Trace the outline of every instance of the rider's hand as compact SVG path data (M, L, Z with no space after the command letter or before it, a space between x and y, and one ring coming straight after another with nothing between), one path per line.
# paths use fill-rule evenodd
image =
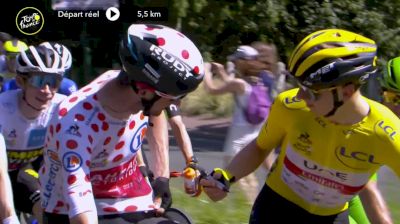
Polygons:
M184 183L185 193L193 197L197 197L201 194L202 190L202 188L200 184L199 183L201 175L200 167L198 166L198 162L196 158L193 156L191 161L187 163L186 167L183 171Z
M152 185L154 193L156 199L155 200L156 203L160 203L160 209L158 209L158 213L163 213L166 209L170 207L172 203L172 198L169 186L169 179L165 177L157 177L152 183ZM159 202L159 199L161 199L161 202Z
M234 182L235 178L227 171L219 168L215 168L210 175L206 178L202 178L200 182L200 183L203 187L204 191L212 201L217 201L221 200L227 196L227 192L229 192L230 184Z

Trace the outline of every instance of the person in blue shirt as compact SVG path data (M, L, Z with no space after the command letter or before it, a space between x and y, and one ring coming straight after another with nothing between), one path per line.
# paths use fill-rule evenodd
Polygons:
M61 44L53 42L44 42L39 45L42 45L48 48L57 51L60 56L63 62L66 71L70 69L72 64L72 56L70 52L67 47ZM67 96L71 94L76 91L77 91L78 87L76 83L72 80L68 78L64 77L63 76L58 92L59 93ZM3 83L3 85L0 92L4 92L10 90L18 89L19 87L17 84L15 79L11 79Z

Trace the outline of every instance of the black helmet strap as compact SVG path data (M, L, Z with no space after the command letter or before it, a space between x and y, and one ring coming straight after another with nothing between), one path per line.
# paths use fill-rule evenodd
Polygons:
M335 114L338 108L344 104L343 100L339 98L338 89L336 88L332 90L332 95L334 102L332 103L334 103L333 107L330 112L329 112L325 115L323 116L325 117L329 117Z

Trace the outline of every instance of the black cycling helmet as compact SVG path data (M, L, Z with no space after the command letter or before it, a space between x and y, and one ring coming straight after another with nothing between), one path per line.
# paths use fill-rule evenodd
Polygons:
M16 69L17 73L23 75L32 72L38 72L49 73L58 75L63 76L65 71L64 64L61 59L57 52L51 49L49 49L44 46L30 46L27 50L23 51L17 56L16 63Z
M377 47L375 41L358 34L349 31L338 29L328 29L315 32L307 36L297 45L290 58L288 65L290 73L303 85L315 90L333 87L350 83L364 83L376 69L376 59Z
M171 28L162 25L142 24L135 24L130 26L126 35L121 42L119 54L123 69L127 74L130 81L146 83L157 91L170 96L183 96L188 93L194 91L202 81L204 74L204 70L203 59L200 52L191 40L181 33Z

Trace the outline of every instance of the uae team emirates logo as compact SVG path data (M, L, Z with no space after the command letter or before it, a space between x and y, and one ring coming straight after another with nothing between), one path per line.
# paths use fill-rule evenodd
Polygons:
M44 19L43 15L40 10L37 9L33 7L25 7L19 11L16 17L16 25L19 31L24 34L27 35L33 35L38 33L43 27L44 23Z

